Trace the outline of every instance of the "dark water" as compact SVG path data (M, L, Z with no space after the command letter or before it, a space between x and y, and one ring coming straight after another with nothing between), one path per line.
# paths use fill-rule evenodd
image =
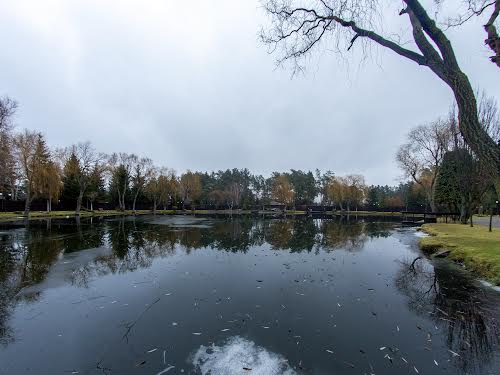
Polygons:
M397 223L349 219L267 219L241 218L229 219L162 216L118 219L58 220L0 225L0 374L364 374L456 374L500 374L499 336L500 293L483 287L460 268L445 262L431 262L421 259L414 230L398 228Z

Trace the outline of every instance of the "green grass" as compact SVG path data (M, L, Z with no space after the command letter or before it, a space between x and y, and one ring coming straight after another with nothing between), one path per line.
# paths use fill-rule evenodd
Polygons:
M495 229L490 233L487 227L478 225L473 227L461 224L426 224L422 226L422 230L431 235L420 240L420 246L423 251L432 253L441 250L450 250L449 258L464 263L466 267L482 277L490 281L496 285L500 285L500 229Z

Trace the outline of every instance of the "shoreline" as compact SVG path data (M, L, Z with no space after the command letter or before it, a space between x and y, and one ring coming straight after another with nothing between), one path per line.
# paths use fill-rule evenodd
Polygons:
M251 215L255 214L262 215L288 215L297 216L310 214L306 211L296 210L289 210L285 212L272 210L231 210L227 209L221 210L193 210L157 210L156 215L172 215L176 214L185 215ZM52 218L67 218L76 217L75 211L54 211L50 212L42 211L32 211L29 216L25 216L21 212L0 212L0 223L5 222L21 220L28 220ZM150 210L136 210L135 212L131 210L120 211L116 210L104 210L100 211L80 211L80 217L99 217L151 215L154 213ZM372 216L399 217L403 215L399 212L367 211L326 211L322 212L314 212L313 214L332 216Z
M421 230L430 235L419 240L419 247L424 253L449 259L456 262L463 263L465 267L477 276L497 286L500 286L500 230L494 230L490 233L487 227L479 225L472 227L461 224L440 224L426 224L422 225Z

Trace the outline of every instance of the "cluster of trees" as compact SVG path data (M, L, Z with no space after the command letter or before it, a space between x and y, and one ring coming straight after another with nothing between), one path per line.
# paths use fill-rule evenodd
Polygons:
M66 208L72 206L79 214L83 205L92 211L96 202L109 202L120 210L131 209L135 211L138 203L156 212L157 206L165 209L173 207L182 208L201 205L215 209L247 208L272 204L285 208L319 204L348 211L361 209L391 211L406 209L430 209L435 212L438 207L463 213L464 220L486 199L494 198L493 181L487 169L465 143L458 133L455 112L451 112L447 119L417 127L408 134L408 142L400 148L396 158L410 181L395 187L383 186L367 186L364 177L358 174L338 176L331 172L291 170L283 173L274 172L270 177L252 174L248 169L236 169L214 172L187 171L179 176L171 169L155 166L151 159L127 153L104 154L96 151L90 143L81 143L62 149L50 150L42 133L26 130L16 133L11 122L18 105L11 98L0 98L0 199L24 201L24 212L28 214L33 200L46 200L48 212L52 209L52 202L63 202ZM493 136L500 138L499 116L495 102L483 96L480 107L480 117L483 128Z
M472 150L464 140L458 128L458 120L453 107L446 118L434 121L429 124L419 126L411 130L407 138L407 142L399 148L396 158L400 167L408 177L424 191L427 203L433 212L439 211L460 212L461 222L466 223L475 211L480 207L493 212L496 206L497 196L495 176L484 159L480 159L478 154ZM493 139L500 141L500 114L495 101L482 94L478 110L481 127Z

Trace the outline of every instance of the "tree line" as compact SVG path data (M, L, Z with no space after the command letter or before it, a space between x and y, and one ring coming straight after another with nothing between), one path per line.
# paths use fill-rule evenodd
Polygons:
M274 172L268 177L252 173L247 169L231 169L209 172L187 171L179 175L172 169L155 165L150 158L127 153L116 153L109 155L99 152L88 142L79 143L60 149L49 149L44 135L39 132L29 130L15 131L12 121L18 106L15 100L5 97L0 99L0 199L14 201L24 201L24 214L28 215L33 201L46 201L47 211L51 211L53 203L64 203L63 207L72 207L78 215L82 209L94 210L94 204L106 203L120 210L130 209L135 211L138 205L151 209L155 214L157 209L208 207L212 209L249 209L259 206L273 205L283 209L302 207L309 205L322 205L346 211L362 209L394 211L409 208L418 209L425 204L423 184L411 181L395 187L383 186L367 186L364 176L357 174L338 176L331 172L292 170L285 172Z
M426 203L432 212L440 211L459 212L461 221L466 224L472 216L480 207L493 213L498 204L498 197L495 186L495 178L484 159L480 159L478 155L465 141L458 128L458 119L454 106L446 117L437 119L428 124L417 126L408 133L407 142L399 147L396 157L398 164L406 176L419 186L425 194ZM495 100L487 97L484 93L480 96L478 111L481 127L489 136L500 144L500 113Z

